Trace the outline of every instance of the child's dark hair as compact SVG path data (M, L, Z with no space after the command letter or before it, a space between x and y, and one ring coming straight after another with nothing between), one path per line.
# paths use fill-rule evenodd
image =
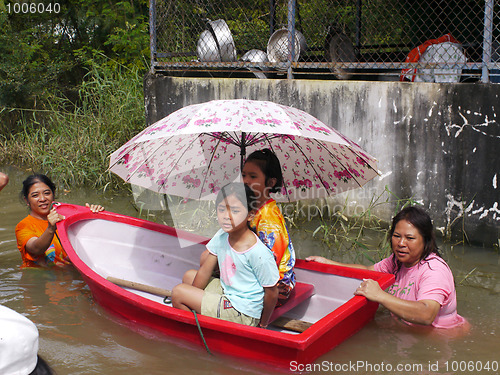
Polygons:
M236 183L230 183L222 187L217 196L216 201L216 207L221 202L227 197L234 194L239 201L247 208L248 212L250 212L256 208L257 202L257 197L251 188L243 183Z
M54 196L55 196L56 191L56 187L54 183L50 180L50 178L45 175L41 174L35 174L28 176L23 182L23 187L21 191L21 198L28 199L28 196L30 188L36 183L40 182L46 184L51 190Z
M267 148L265 149L255 151L249 155L245 162L251 161L258 165L266 177L266 185L268 180L272 178L276 179L276 184L268 191L271 193L276 193L280 191L283 185L283 177L280 162L274 152Z

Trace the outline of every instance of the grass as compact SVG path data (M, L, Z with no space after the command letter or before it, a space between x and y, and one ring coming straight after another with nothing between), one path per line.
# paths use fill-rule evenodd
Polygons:
M16 165L30 171L49 175L56 183L68 187L84 185L101 188L119 183L119 179L106 172L110 154L134 135L145 127L143 88L142 78L138 72L119 66L113 68L105 64L92 66L79 89L77 105L64 97L53 95L42 110L35 110L3 107L0 111L17 111L21 114L14 133L0 135L0 146L3 151L0 157L0 164Z

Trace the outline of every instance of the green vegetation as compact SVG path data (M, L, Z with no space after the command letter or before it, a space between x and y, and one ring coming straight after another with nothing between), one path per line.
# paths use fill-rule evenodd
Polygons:
M113 0L105 2L97 0L70 0L62 2L43 0L36 3L47 6L53 3L59 4L61 8L50 8L51 12L24 12L13 5L20 2L0 0L0 108L4 108L0 116L0 130L3 134L19 130L19 122L31 120L22 110L29 109L46 111L59 110L58 105L52 105L53 97L69 99L67 104L80 106L79 98L82 82L89 78L89 73L99 66L105 69L125 66L130 69L140 72L145 72L147 68L145 61L149 61L148 0L136 0L129 2ZM101 56L107 56L105 60L101 62Z
M14 7L15 2L0 0L0 128L0 164L12 164L38 172L46 173L65 186L81 185L104 186L114 178L106 172L109 154L145 126L142 78L148 67L145 62L149 61L148 0L121 1L73 0L57 3L61 7L56 9L53 1L39 1L47 10L43 12L26 12Z
M86 76L78 91L79 106L74 105L66 98L52 94L45 104L46 108L29 110L4 107L3 111L17 111L20 115L16 132L0 136L0 146L3 151L0 155L0 164L11 164L26 167L35 172L46 173L60 183L67 187L84 184L88 186L103 187L110 182L119 180L106 171L109 162L108 158L111 153L145 127L142 82L142 77L136 69L119 66L109 66L105 61L98 65L94 65Z

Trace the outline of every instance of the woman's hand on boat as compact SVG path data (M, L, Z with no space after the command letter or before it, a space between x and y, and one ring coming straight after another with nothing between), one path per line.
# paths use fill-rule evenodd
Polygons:
M441 306L437 301L431 300L426 300L410 301L401 299L382 290L377 282L371 279L364 279L360 285L356 290L354 294L364 296L369 300L379 303L389 310L392 313L405 321L412 323L424 325L431 325L438 313Z
M100 205L93 204L91 205L88 203L86 203L86 207L88 207L91 211L95 213L100 212L104 210L104 207Z
M323 257L319 256L310 256L304 259L307 261L312 261L320 263L329 264L335 264L337 263L333 261Z
M379 283L374 280L370 279L364 279L353 294L363 296L371 301L380 302L380 298L382 297L385 292L380 287Z
M65 217L57 212L55 207L53 207L47 216L47 220L49 223L49 225L50 227L55 229L56 225L56 223L61 221L65 219Z

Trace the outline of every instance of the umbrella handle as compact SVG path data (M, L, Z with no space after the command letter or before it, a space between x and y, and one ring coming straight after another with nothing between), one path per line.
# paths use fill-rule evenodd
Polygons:
M240 157L240 173L242 173L244 162L244 161L246 154L246 146L245 141L246 133L242 131L241 136Z

